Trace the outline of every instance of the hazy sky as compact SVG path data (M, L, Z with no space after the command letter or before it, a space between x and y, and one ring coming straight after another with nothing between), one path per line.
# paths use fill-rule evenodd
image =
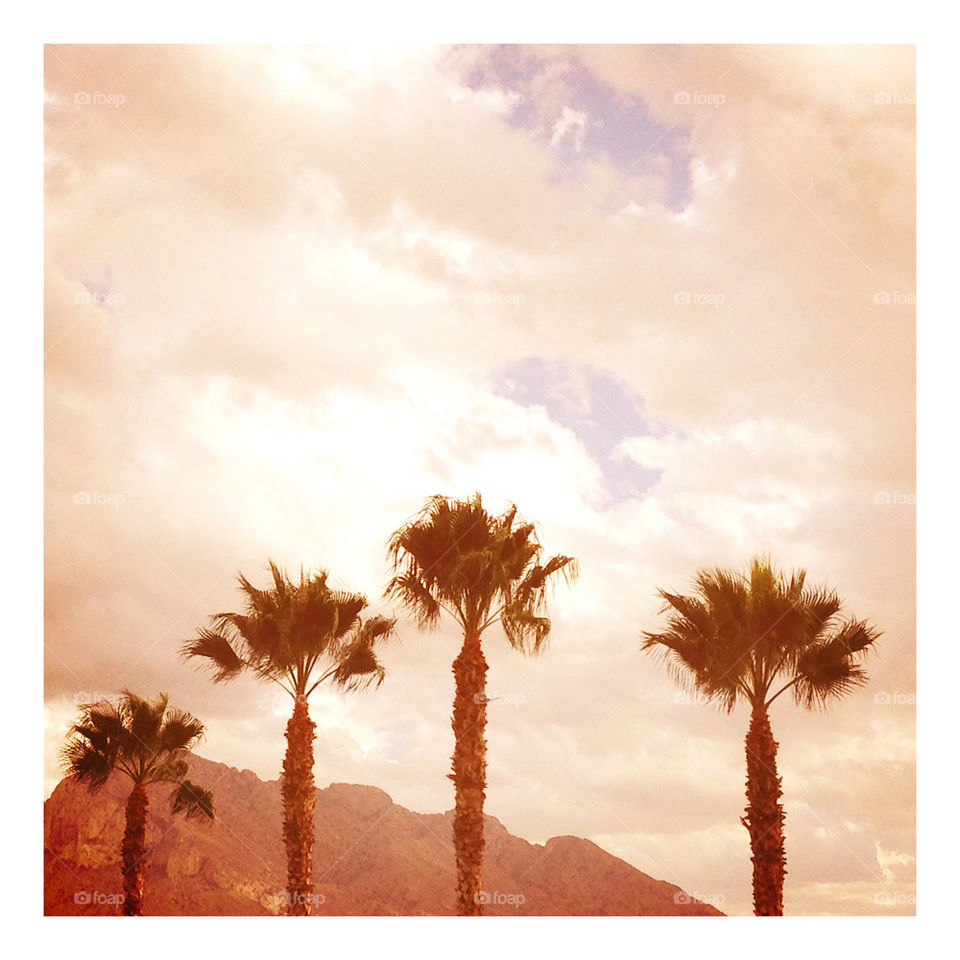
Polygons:
M275 779L283 756L287 695L244 678L219 688L178 660L178 645L214 612L237 606L236 571L262 581L268 556L287 567L322 566L384 613L385 538L432 494L482 494L493 510L512 500L538 525L546 550L578 556L582 579L552 599L552 645L540 659L525 659L489 633L489 759L488 812L527 840L584 835L648 873L712 898L727 912L751 912L749 846L743 813L745 711L727 716L681 695L657 662L639 653L640 632L661 625L655 587L684 588L700 565L741 565L759 551L840 591L851 611L883 629L868 686L825 714L803 714L783 697L772 710L787 807L787 913L913 913L914 871L914 59L912 47L609 47L315 48L53 46L46 51L46 792L57 783L56 747L79 698L164 689L209 725L201 754ZM375 783L406 807L429 813L453 807L449 770L455 629L424 635L402 619L399 640L384 652L389 678L377 692L313 697L317 781Z

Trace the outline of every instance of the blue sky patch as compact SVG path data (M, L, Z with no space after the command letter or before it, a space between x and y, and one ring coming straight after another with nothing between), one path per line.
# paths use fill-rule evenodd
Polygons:
M679 212L689 202L691 186L689 166L692 155L687 146L687 128L661 123L652 117L643 98L617 91L580 62L573 51L564 63L560 82L563 92L559 100L541 103L534 91L534 78L549 63L524 45L498 45L490 48L488 56L469 71L464 81L473 90L495 87L519 94L523 99L517 102L506 121L514 126L525 129L539 142L555 152L568 176L577 176L585 159L605 157L627 177L654 172L654 160L662 154L669 159L667 206ZM647 198L631 198L642 204ZM555 70L557 62L552 60L550 64Z
M543 406L553 420L574 432L603 473L608 506L642 495L658 482L662 471L645 469L631 458L614 456L617 446L626 438L651 434L653 424L642 412L643 398L622 381L598 369L527 357L498 371L493 378L494 389L500 395L526 406Z

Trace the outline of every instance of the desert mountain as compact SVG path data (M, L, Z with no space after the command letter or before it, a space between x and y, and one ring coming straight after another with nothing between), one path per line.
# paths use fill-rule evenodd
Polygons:
M280 831L281 809L279 782L194 756L189 776L215 792L217 819L213 824L171 817L165 786L151 786L144 913L158 915L270 915L284 912L285 860ZM397 805L377 787L336 783L316 792L314 871L318 915L446 915L455 913L455 873L452 840L452 814L417 814ZM496 818L487 816L484 885L490 899L485 912L494 915L722 915L711 906L693 900L674 885L650 877L586 839L563 835L538 846L510 834ZM116 914L122 893L119 859L129 781L115 776L96 796L71 781L62 781L44 805L45 914Z

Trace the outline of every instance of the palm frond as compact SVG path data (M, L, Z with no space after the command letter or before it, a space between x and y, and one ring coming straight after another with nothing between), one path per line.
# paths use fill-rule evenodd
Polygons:
M525 654L538 655L547 642L551 627L551 621L548 617L539 616L531 610L529 605L519 604L513 604L505 606L500 618L507 640L513 648Z
M537 538L534 525L521 519L513 503L499 517L486 512L479 492L464 500L435 496L428 499L420 513L401 526L388 541L387 553L394 571L385 593L412 614L421 627L437 627L442 609L450 612L466 633L478 633L499 620L511 645L527 652L537 652L544 646L551 624L546 615L546 589L558 575L570 583L579 571L575 559L558 555L541 564L542 547Z
M214 819L214 800L212 792L205 789L187 780L183 780L172 792L170 799L172 813L185 812L187 819L200 818Z
M151 767L149 778L151 782L178 782L184 778L189 768L188 762L180 755L160 757Z
M147 750L149 744L156 740L163 723L168 703L168 695L162 691L154 700L147 700L125 689L118 707L125 726L133 738Z
M164 717L158 738L160 744L164 750L172 752L192 749L204 736L204 724L190 713L178 709L170 708Z
M840 699L867 682L868 676L861 662L869 649L880 636L880 631L862 620L851 620L840 626L835 633L805 650L797 660L794 696L797 703L809 709L824 709L831 701Z
M394 600L413 615L419 627L434 628L439 625L440 620L441 606L431 593L428 587L412 572L404 572L396 575L391 579L385 592L385 597Z
M337 686L348 691L355 691L371 686L379 686L385 678L385 670L379 659L376 648L380 644L393 637L397 620L380 616L375 616L357 626L348 642L341 647L337 664L332 679Z
M181 648L181 655L185 658L199 658L206 661L206 665L214 670L214 682L223 682L234 678L240 674L246 665L229 640L222 633L200 627L195 638L184 642Z

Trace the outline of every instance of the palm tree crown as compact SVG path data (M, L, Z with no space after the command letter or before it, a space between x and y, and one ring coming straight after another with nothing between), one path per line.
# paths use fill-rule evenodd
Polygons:
M215 682L231 680L247 669L260 678L275 682L296 699L306 699L320 683L329 680L342 689L354 690L383 681L385 673L374 646L394 633L395 620L376 615L363 622L359 615L368 602L363 594L330 589L327 571L320 570L308 575L301 570L299 583L295 583L270 560L273 588L260 591L240 573L238 580L246 602L244 612L219 613L211 617L212 629L199 629L195 638L184 643L182 651L186 657L199 657L213 668ZM322 665L321 676L314 675Z
M789 688L798 704L808 708L822 707L866 682L867 677L860 661L880 633L865 621L841 618L842 604L835 591L807 587L805 570L788 576L774 569L768 559L756 558L744 574L719 569L699 571L694 580L695 594L687 596L658 590L669 616L666 631L643 634L642 649L661 653L679 683L690 683L729 712L740 699L754 705L767 706Z
M518 519L515 504L498 517L487 513L479 493L464 501L437 495L429 499L420 513L394 533L388 544L388 554L395 572L385 592L409 611L421 626L436 627L442 610L448 612L466 633L480 633L499 620L511 645L524 652L537 654L548 637L551 621L545 616L547 585L558 572L569 583L578 575L577 561L561 554L541 562L543 549L536 536L534 525Z
M170 707L165 692L151 701L124 690L119 702L104 701L80 706L80 719L71 725L61 756L65 774L95 790L103 786L115 770L123 771L137 786L155 783L173 783L174 789L170 797L173 813L185 812L188 817L214 817L212 793L185 779L188 769L187 754L203 738L204 724L188 712Z

